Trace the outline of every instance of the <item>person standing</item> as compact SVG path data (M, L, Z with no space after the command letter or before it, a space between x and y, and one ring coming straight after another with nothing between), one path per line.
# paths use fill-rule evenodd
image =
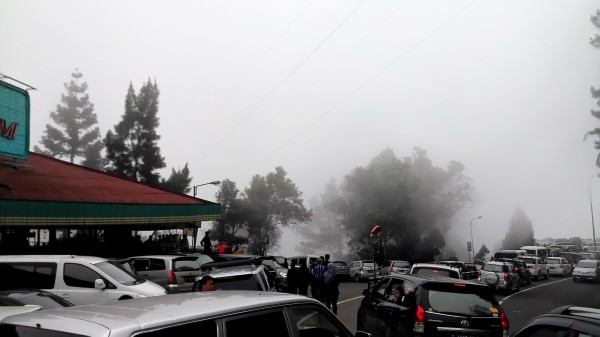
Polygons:
M226 253L226 246L225 242L222 241L217 247L217 254L221 255Z
M211 256L212 254L212 244L209 235L209 231L206 231L205 234L204 238L202 239L200 243L203 248L203 253L206 255Z
M306 262L300 259L299 264L300 266L298 272L298 286L299 294L301 295L308 296L308 288L311 278L310 272L307 266L306 267Z
M323 274L325 270L325 266L323 264L323 258L319 257L316 262L312 268L312 275L311 292L313 297L323 303L325 300L323 296L324 294L324 289Z
M298 292L299 271L296 267L296 263L292 261L291 268L288 270L286 279L287 287L287 292L293 294L297 294Z
M337 303L339 296L339 278L336 271L336 267L334 263L330 262L327 266L327 268L323 275L324 284L323 288L324 292L325 304L333 313L337 315Z

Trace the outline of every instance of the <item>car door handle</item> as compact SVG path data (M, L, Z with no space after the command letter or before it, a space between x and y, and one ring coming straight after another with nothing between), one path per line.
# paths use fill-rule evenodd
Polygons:
M60 297L65 298L70 298L70 294L66 293L62 293L61 295L60 293Z

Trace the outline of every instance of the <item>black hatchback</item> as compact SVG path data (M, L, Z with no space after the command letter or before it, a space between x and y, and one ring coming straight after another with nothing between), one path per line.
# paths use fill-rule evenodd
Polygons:
M442 336L453 337L472 336L491 336L495 337L508 336L508 319L502 308L488 287L474 282L452 278L441 277L426 275L408 275L386 276L372 288L363 290L364 298L361 303L357 316L357 330L368 332L375 336Z

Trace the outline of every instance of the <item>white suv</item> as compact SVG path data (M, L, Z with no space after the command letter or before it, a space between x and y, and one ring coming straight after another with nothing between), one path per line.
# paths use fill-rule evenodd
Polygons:
M539 257L535 256L530 256L526 257L519 257L527 266L534 280L549 279L549 272L547 264Z
M548 257L545 261L548 267L550 275L556 275L564 277L572 274L573 266L568 262L566 258L562 257Z

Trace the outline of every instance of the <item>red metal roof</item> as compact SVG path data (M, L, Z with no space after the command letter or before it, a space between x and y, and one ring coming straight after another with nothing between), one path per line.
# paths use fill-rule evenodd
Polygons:
M173 193L143 184L116 177L106 173L74 164L36 153L30 152L29 160L17 160L15 167L5 164L11 160L4 158L0 158L3 163L0 167L0 199L15 200L77 202L102 203L139 204L213 204L208 201L181 194Z

